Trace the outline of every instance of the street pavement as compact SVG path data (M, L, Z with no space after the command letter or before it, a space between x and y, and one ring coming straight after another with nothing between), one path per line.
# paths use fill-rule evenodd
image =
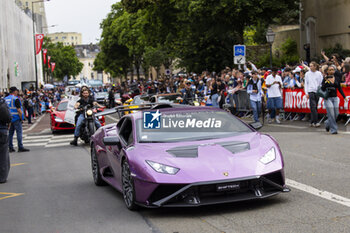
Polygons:
M162 232L166 233L183 232L350 232L350 158L349 145L350 135L342 125L338 135L330 135L322 128L310 128L306 122L299 122L284 121L281 125L273 124L265 125L260 132L271 134L279 143L284 157L287 182L293 191L264 200L194 208L141 209L135 213L126 209L121 194L110 187L98 187L94 185L91 170L89 147L80 142L79 147L70 146L69 142L73 137L72 133L52 135L49 128L49 122L47 114L32 128L27 128L24 139L24 145L32 150L28 153L11 153L11 169L8 182L0 185L0 232L146 232ZM118 118L114 115L106 117L106 123L115 122Z

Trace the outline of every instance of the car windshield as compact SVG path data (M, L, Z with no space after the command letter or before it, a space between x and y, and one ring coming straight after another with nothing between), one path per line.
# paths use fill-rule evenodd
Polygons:
M226 112L205 111L189 112L179 112L165 113L153 111L151 112L144 112L143 117L140 119L136 120L136 129L138 141L141 143L152 143L157 142L162 143L171 142L192 141L222 138L253 132L252 130L232 115ZM160 113L161 115L157 117Z
M69 101L64 101L66 102L62 102L58 105L57 110L58 111L66 111L67 110L68 102Z

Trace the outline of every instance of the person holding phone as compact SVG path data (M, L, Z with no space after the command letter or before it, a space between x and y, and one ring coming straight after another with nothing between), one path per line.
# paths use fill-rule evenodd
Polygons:
M348 100L350 96L346 97L342 89L340 84L336 79L334 75L327 75L324 80L323 80L321 89L325 91L327 90L329 94L327 99L325 99L325 104L327 112L327 118L328 118L325 122L325 127L327 132L331 131L329 132L332 134L337 134L337 131L338 127L336 121L337 118L339 114L339 99L337 96L337 92L339 91L343 98L347 100ZM336 68L333 66L329 66L327 71L331 73L333 68L334 69Z

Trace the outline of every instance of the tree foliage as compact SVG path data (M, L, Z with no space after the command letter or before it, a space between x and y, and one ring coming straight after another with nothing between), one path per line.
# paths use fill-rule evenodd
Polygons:
M80 62L73 47L71 46L64 46L63 43L53 43L48 39L44 40L43 48L47 48L47 56L50 56L51 58L50 62L55 62L55 68L53 74L54 77L61 80L66 76L74 76L78 75L81 71L83 67L83 63ZM44 70L47 74L51 72L47 65L44 65Z
M267 25L298 10L298 5L295 0L204 0L123 0L113 5L111 12L101 25L103 30L101 43L102 53L99 57L103 60L109 60L113 45L123 46L129 52L124 61L129 62L129 67L140 65L145 66L159 62L159 57L153 55L158 53L168 58L163 61L168 62L178 58L180 66L190 71L199 72L205 70L218 71L227 66L231 66L233 62L233 44L244 44L244 32L250 27L249 38L252 38L252 43L265 43L265 33ZM118 53L114 68L121 67L120 62L124 58ZM99 62L106 66L111 62Z

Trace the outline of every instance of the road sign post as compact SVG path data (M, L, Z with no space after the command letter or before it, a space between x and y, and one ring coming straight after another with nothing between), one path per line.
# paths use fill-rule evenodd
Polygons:
M244 45L234 45L234 64L238 65L242 65L246 63L246 46Z

